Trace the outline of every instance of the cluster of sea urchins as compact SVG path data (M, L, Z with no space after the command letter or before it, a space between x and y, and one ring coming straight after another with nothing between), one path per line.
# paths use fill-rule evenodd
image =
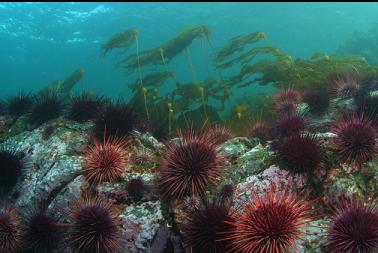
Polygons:
M235 193L237 186L225 183L216 194L211 194L224 175L227 159L218 147L233 135L225 128L217 126L198 133L189 128L186 133L178 132L178 139L167 141L162 151L160 162L155 170L156 183L161 199L169 202L192 201L184 222L178 226L182 235L183 246L189 252L284 253L298 250L298 241L303 240L305 226L318 217L315 202L308 199L304 192L296 193L292 189L291 180L282 191L273 182L268 189L262 192L252 189L248 199L243 200ZM53 252L60 248L62 241L67 242L73 252L125 252L122 236L121 223L111 203L97 197L85 196L76 200L67 213L66 224L49 212L38 211L23 219L16 207L4 206L0 211L0 253L15 253L24 250L31 252ZM321 164L324 152L321 138L307 131L308 119L298 113L298 105L303 102L307 104L312 115L317 116L324 114L329 109L329 95L335 95L342 98L355 97L361 88L359 80L348 74L345 78L336 80L331 94L324 90L311 90L300 92L291 88L281 90L274 98L277 120L272 125L266 121L256 121L247 132L247 137L258 137L263 145L273 140L270 146L280 167L294 174L307 174L310 178ZM121 103L113 104L86 93L72 98L67 117L78 122L94 120L94 142L85 150L81 173L89 186L89 191L93 193L98 185L123 181L123 175L131 157L127 139L132 131L140 122L131 105ZM378 251L378 212L373 204L364 204L354 199L347 201L342 201L333 207L324 244L327 251L337 253L347 252L373 253ZM371 120L371 108L375 108L376 98L371 96L360 102L356 112L345 116L335 122L332 129L335 134L333 143L340 162L360 168L377 154L376 142L377 136L375 121ZM42 93L34 99L24 94L9 100L7 107L8 114L15 118L30 112L29 123L38 126L63 114L64 104L56 93ZM6 192L15 186L23 168L21 161L12 151L0 150L0 192ZM146 187L142 178L131 178L124 186L131 200L138 203L143 197ZM134 161L144 165L150 161L150 154L135 157ZM44 129L46 140L56 130L48 124Z
M67 222L64 223L52 213L40 211L35 211L25 214L23 219L21 213L17 208L6 205L0 209L0 253L7 253L30 252L37 253L46 253L57 252L64 247L63 243L67 243L73 252L91 252L96 253L111 252L120 253L127 252L122 236L121 219L115 214L115 210L111 203L97 197L84 196L75 200L73 206L67 207Z

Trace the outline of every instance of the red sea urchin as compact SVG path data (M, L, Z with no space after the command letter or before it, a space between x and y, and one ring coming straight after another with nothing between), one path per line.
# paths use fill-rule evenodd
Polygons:
M229 206L214 200L205 200L205 201L189 213L189 222L182 226L183 235L184 239L184 243L189 252L198 253L225 253L229 242L224 240L226 232L232 229L232 225L224 221L232 222L231 216L229 214Z
M283 139L278 140L277 142L273 144L273 148L277 156L279 162L282 168L294 173L305 173L311 175L315 169L317 169L320 164L322 151L321 146L318 140L314 135L308 134L302 134L293 136Z
M0 210L0 253L16 253L21 251L23 234L23 230L22 221L21 217L19 213L15 208L5 205Z
M340 161L349 164L356 165L359 167L364 163L371 160L377 152L376 141L377 136L377 132L371 120L368 119L363 116L359 116L355 114L351 114L353 115L345 116L339 121L335 124L334 131L338 137L335 137L334 142L338 150L339 156Z
M332 85L331 86L331 93L332 93L339 97L344 98L349 98L356 94L360 88L360 83L359 76L354 72L346 72L341 76L337 78L334 80Z
M104 137L103 143L99 143L95 137L94 142L94 146L89 146L85 152L85 160L82 172L87 182L91 184L100 184L106 182L113 182L117 180L122 174L127 164L127 154L125 148L127 143L124 138L115 138L111 137L107 139Z
M180 130L178 133L179 139L177 144L171 143L167 143L163 158L159 167L156 172L157 178L157 183L162 193L163 197L171 197L179 199L188 196L204 196L207 186L217 182L223 171L226 160L217 150L219 142L206 132L199 134L195 134L192 129L189 129L184 137Z
M84 198L76 200L72 211L69 212L69 219L71 223L69 224L70 230L68 236L68 241L74 253L89 252L93 253L114 252L114 253L125 252L122 246L123 243L122 238L122 234L120 226L121 223L119 218L115 214L110 202L106 202L98 198L84 197Z
M289 250L298 251L297 241L302 239L304 233L302 229L305 224L316 217L312 208L313 202L306 200L303 193L298 194L288 192L292 183L288 183L284 191L276 191L274 184L269 190L260 194L252 190L252 196L232 216L234 222L226 222L234 227L227 234L226 240L230 240L231 246L228 252L239 253L285 253Z
M218 143L218 145L222 144L233 137L233 135L230 130L225 127L225 126L220 125L216 125L214 126L209 128L205 130L210 137L208 138L213 138L217 145Z
M378 251L378 211L371 205L364 205L356 200L348 199L349 200L343 199L338 207L333 207L333 217L332 215L330 226L327 233L327 242L326 246L329 251L333 253L343 253L347 252L354 253L374 253Z

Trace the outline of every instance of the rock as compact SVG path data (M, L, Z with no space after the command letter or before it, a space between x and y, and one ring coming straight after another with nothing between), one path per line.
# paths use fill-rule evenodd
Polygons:
M160 227L155 237L150 250L149 252L152 253L163 253L167 250L169 246L168 244L170 240L170 229L166 227Z
M27 171L25 171L24 179L19 186L19 196L16 202L17 205L23 208L47 207L60 192L67 185L77 177L78 173L81 169L82 158L78 156L73 156L66 153L72 148L70 147L80 144L86 143L89 137L88 133L91 126L79 124L69 121L59 119L51 123L56 129L56 133L47 140L43 140L42 135L44 125L30 132L24 132L8 139L5 145L11 148L15 148L28 151L28 158L31 162Z
M255 139L251 139L244 137L237 137L227 141L221 145L219 149L221 153L224 153L225 155L234 159L242 155L253 148L257 145L258 145L258 141Z
M234 161L232 163L227 170L230 174L229 179L231 181L235 184L240 182L244 179L251 175L255 175L267 169L266 161L270 158L271 154L268 146L264 146L260 144L259 144L248 151L244 153L238 158Z
M134 242L137 248L143 252L147 251L150 247L154 238L156 233L164 222L164 219L162 215L160 203L159 201L150 201L139 204L134 204L129 206L124 210L120 216L122 218L125 220L125 224L127 224L138 227L138 233L135 235Z

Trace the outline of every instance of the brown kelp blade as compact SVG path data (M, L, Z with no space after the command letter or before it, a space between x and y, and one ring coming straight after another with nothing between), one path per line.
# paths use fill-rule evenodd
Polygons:
M118 48L119 49L123 49L125 52L135 43L137 34L138 34L138 29L134 28L133 29L129 29L121 31L115 34L108 39L108 41L101 46L101 51L104 58L106 56L108 52L110 52L114 49Z

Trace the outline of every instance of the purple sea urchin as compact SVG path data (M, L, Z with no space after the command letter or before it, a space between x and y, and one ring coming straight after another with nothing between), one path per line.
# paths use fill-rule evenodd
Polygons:
M145 191L146 191L146 186L142 178L132 178L127 184L126 189L128 193L132 200L136 202L142 199L143 196Z
M282 168L294 173L305 173L311 175L316 168L320 165L322 152L320 144L316 137L312 135L308 134L304 134L300 135L297 135L282 139L274 143L273 147L276 154L279 162Z
M17 153L17 152L11 150L3 149L1 150L0 151L0 195L4 194L8 192L16 185L19 180L24 168L24 163L23 161Z
M327 235L327 242L326 247L333 253L343 253L347 252L366 253L373 253L378 251L378 211L371 205L364 205L358 201L349 199L350 200L342 200L338 207L333 207L333 213Z
M6 205L0 208L0 253L16 253L21 251L22 247L22 241L24 228L22 224L22 220L20 214L16 208Z
M230 208L226 205L213 200L207 200L194 209L189 215L189 220L187 224L183 225L183 231L184 243L189 252L198 253L225 253L227 249L228 241L221 240L225 238L225 233L233 227L227 222L232 222L229 212Z
M42 212L37 212L29 216L26 223L25 246L29 252L42 253L46 253L55 252L61 246L60 244L64 236L64 232L63 228L59 223L58 219L50 214Z
M69 224L70 230L68 236L68 241L72 248L73 252L91 252L95 253L112 252L125 252L122 246L122 241L120 225L120 221L115 214L110 203L98 198L83 197L85 198L76 200L73 209L69 214L69 219L71 223Z
M285 137L286 137L299 134L303 131L304 131L306 127L306 123L305 119L301 116L297 115L293 115L291 116L282 116L277 120L275 128L279 135Z
M98 116L95 121L94 134L99 139L103 138L104 132L106 132L106 138L111 136L116 137L126 137L130 135L132 131L136 128L139 123L139 118L136 113L130 105L120 103L116 105L109 105L105 108L103 113Z
M28 112L31 108L33 104L33 99L29 94L22 92L21 92L16 96L12 97L7 101L6 105L7 111L9 115L16 118Z
M32 107L30 116L29 121L32 127L38 127L44 123L59 117L63 113L64 105L61 99L59 98L57 93L51 92L46 92L36 97L36 100L33 107Z
M355 114L351 114L353 115L345 116L340 120L335 123L334 132L336 133L337 137L334 138L334 142L338 151L340 161L349 164L353 164L359 166L368 161L370 161L377 152L376 141L377 136L377 132L371 121L363 116L359 116Z
M104 100L100 97L95 96L85 92L84 93L72 97L68 112L68 118L79 122L83 122L96 119L96 117L102 113L104 109Z

